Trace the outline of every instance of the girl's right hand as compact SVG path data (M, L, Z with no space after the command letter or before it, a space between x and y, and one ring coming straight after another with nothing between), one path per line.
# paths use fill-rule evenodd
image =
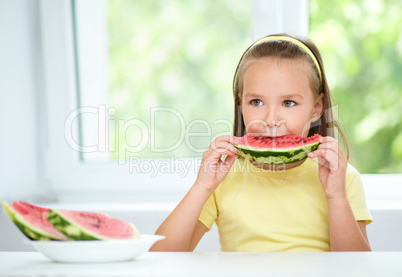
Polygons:
M203 154L201 165L198 174L197 178L195 183L205 189L209 192L212 193L220 183L221 183L228 173L234 162L238 157L236 154L238 150L232 145L239 142L239 138L234 136L221 136L212 141L211 145L209 146ZM227 155L226 159L222 161L222 155Z

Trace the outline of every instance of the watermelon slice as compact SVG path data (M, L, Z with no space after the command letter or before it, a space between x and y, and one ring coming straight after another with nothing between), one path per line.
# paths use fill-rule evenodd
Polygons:
M277 137L262 137L246 135L240 138L240 142L234 146L238 149L237 155L255 162L272 165L294 163L306 159L308 153L318 148L320 135L315 133L315 135L307 138L296 136L298 135L288 135Z
M132 224L109 216L105 214L85 212L61 210L50 210L47 217L53 226L73 240L100 240L123 239L132 239L139 238L140 234L136 227Z
M33 240L69 240L69 238L59 231L47 220L47 216L50 210L46 208L40 207L26 202L20 201L14 201L11 205L5 201L2 201L2 204L10 218L21 231L29 238Z

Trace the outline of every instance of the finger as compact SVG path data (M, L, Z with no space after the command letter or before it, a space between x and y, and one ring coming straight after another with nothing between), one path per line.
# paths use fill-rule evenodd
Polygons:
M307 152L307 156L311 158L315 158L319 156L320 156L320 150L322 149L317 149L315 150L308 153Z
M335 148L342 149L340 142L336 139L331 137L322 137L324 138L320 138L320 140L319 140L321 144L320 143L319 147L323 147L327 148L331 147Z
M318 149L314 151L308 153L307 156L311 158L317 158L319 159L319 163L322 164L323 164L327 162L325 158L326 152L326 150L324 149Z
M317 160L318 160L318 163L320 168L323 167L329 168L329 166L330 166L328 161L326 159L319 156Z
M319 155L319 152L315 152L318 151L322 151L331 152L340 157L338 159L347 160L341 147L338 141L335 140L333 143L325 143L318 146L317 150L313 151L315 155Z
M234 145L232 143L225 141L216 141L212 144L211 144L213 147L218 148L228 148L226 147L230 146L234 148Z
M310 152L306 155L310 158L316 158L317 156L317 154L313 152Z
M332 151L320 150L317 156L319 157L318 161L321 166L325 166L326 167L332 171L335 172L338 170L339 166L339 158L338 154L337 154Z
M226 149L215 149L215 150L204 153L204 155L203 159L206 160L220 160L223 155L232 156L233 156L236 154Z
M329 153L329 152L333 153L338 156L338 155L343 157L344 156L342 150L335 146L326 146L328 147L323 146L323 147L318 148L314 151L311 152L307 154L309 158L314 158L318 156L320 156L325 158L325 155L323 156L322 153Z
M232 145L232 144L225 141L215 141L212 145L211 143L211 148L209 149L213 150L222 149L226 149L234 153L235 153L239 150L237 148Z
M340 146L340 144L338 140L331 138L333 139L325 139L324 141L320 142L319 148L321 145L321 147L325 146L332 145Z
M334 142L338 142L338 140L330 136L326 136L324 137L320 137L319 140L320 143L327 143Z
M333 150L336 152L338 151L342 151L342 149L340 146L339 141L331 137L326 137L324 138L319 138L323 140L323 141L318 147L313 153L318 154L318 152L315 152L315 151L324 150L332 149Z
M332 165L334 167L330 168L334 171L338 171L336 170L341 169L346 170L346 169L348 165L348 160L341 150L340 150L341 152L339 153L336 151L329 150L327 153L327 158L328 160Z
M234 144L239 143L240 139L241 138L231 135L227 135L225 136L221 136L215 139L213 142L226 142L232 144Z
M332 151L323 151L325 156L325 159L328 161L329 165L329 169L334 172L338 170L339 166L339 158L338 154L337 154Z
M235 155L238 151L238 149L231 146L227 146L226 148L220 148L210 149L207 153L207 155L214 152L220 154L224 154Z

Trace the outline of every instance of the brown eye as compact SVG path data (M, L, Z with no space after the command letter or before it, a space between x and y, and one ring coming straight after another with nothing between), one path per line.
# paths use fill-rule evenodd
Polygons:
M283 103L283 106L288 107L293 107L296 103L293 101L289 100L285 100Z
M263 105L263 102L261 100L257 99L254 99L249 102L254 106L259 106Z

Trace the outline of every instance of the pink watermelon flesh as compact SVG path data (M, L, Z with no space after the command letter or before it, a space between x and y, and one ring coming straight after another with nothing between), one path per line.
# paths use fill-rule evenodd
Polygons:
M267 149L278 149L278 150L282 149L286 150L287 149L291 149L301 147L308 144L317 143L321 135L317 134L307 138L294 135L288 135L277 137L261 137L248 135L242 136L238 145L240 145L254 148Z
M46 233L47 233L61 240L68 240L68 237L56 229L47 219L47 215L50 210L46 208L37 206L26 202L20 201L14 201L11 206L22 218L26 222L34 227L39 229Z
M78 226L99 236L111 239L131 239L137 235L134 230L132 225L122 220L115 218L113 218L105 214L99 213L83 212L63 210L58 210L59 213L67 220L71 223Z

